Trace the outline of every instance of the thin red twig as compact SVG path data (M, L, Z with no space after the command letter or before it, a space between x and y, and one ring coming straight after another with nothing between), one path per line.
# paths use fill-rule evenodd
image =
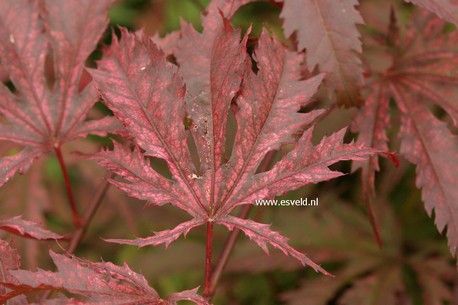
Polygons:
M212 298L221 277L223 271L226 266L235 244L240 233L240 229L234 228L227 239L223 247L223 249L216 266L213 271L210 282L210 293L209 297ZM240 213L239 218L246 219L251 211L252 205L244 205Z
M66 190L69 202L71 207L73 220L73 223L75 227L80 228L82 225L81 220L79 216L74 197L71 185L66 166L64 160L62 152L60 146L56 146L55 150L63 176Z
M213 222L208 220L207 224L206 245L205 271L204 296L209 297L210 297L212 293L211 288L212 262L212 253L213 231Z
M85 212L83 219L83 226L77 229L72 235L68 246L65 252L66 256L72 254L80 243L86 232L88 227L94 216L101 204L107 192L110 185L106 178L102 184L99 188L96 195ZM111 177L115 177L114 173Z

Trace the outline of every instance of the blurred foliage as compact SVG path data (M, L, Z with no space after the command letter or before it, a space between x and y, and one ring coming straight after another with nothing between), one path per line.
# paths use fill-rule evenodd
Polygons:
M451 300L455 281L455 269L444 238L438 234L433 222L425 213L419 191L414 184L415 168L402 160L398 169L383 161L381 173L377 176L378 194L376 207L384 248L378 249L361 200L360 177L358 173L317 185L311 185L285 195L282 199L319 198L319 207L254 207L250 216L259 222L272 223L274 229L291 238L291 244L314 260L319 262L337 277L329 278L302 267L294 260L274 250L269 257L244 236L240 236L215 296L214 304L257 304L261 305L296 304L331 305L335 304L430 305L446 304L445 300ZM126 262L136 271L143 273L161 295L192 288L203 281L203 270L205 254L205 232L201 228L191 232L186 239L180 239L169 248L151 247L140 249L101 242L100 238L126 238L150 235L152 230L166 229L188 219L184 213L168 207L158 209L144 207L145 203L130 198L111 187L76 255L90 259L112 261L118 264ZM67 207L58 203L66 200L60 170L56 158L51 158L38 163L27 176L17 176L0 191L0 208L3 215L23 214L26 218L46 223L49 228L59 232L69 231L71 222ZM206 0L124 0L113 6L109 14L112 28L124 26L132 30L144 28L147 33L163 35L179 28L181 18L200 29L200 13L210 1ZM106 138L90 137L90 144L73 143L66 147L71 178L80 209L84 210L103 181L103 171L92 162L78 159L67 151L96 151L100 145L110 145ZM251 35L257 37L264 25L287 43L281 32L280 8L271 3L255 2L242 8L232 21L245 31L252 25ZM370 25L361 29L361 33L375 33L388 25L389 1L361 1L367 19L373 21ZM48 247L59 248L55 244L13 239L17 245L25 244L23 267L47 267L46 251ZM335 109L315 130L316 138L350 124L353 114L351 110ZM229 233L224 228L215 228L214 257L218 256ZM402 4L402 17L407 20L412 7ZM18 148L3 146L0 152L4 155ZM12 198L8 195L18 189L28 192L15 192L22 197ZM339 170L350 171L349 163L344 163ZM110 30L106 32L105 43L109 43ZM375 60L369 48L369 60ZM107 111L103 106L98 106L102 112ZM159 169L164 164L154 163ZM100 56L96 51L94 59Z

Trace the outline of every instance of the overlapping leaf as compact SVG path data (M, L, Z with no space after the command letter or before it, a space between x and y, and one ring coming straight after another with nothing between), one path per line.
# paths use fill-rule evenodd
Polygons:
M11 233L31 238L40 240L49 239L59 239L63 237L52 232L42 228L32 221L28 221L21 218L21 216L17 216L12 218L0 220L0 229L7 231Z
M458 26L458 3L453 0L405 0L407 1L423 7L435 13L440 17L448 21L453 23Z
M393 83L393 90L400 106L406 110L402 119L400 135L402 141L401 152L410 162L417 165L416 186L422 189L422 199L428 214L432 217L432 211L435 210L435 223L440 233L447 225L447 237L451 253L455 256L458 245L458 190L456 186L458 179L458 171L452 169L458 164L458 138L452 134L445 124L434 117L426 107L417 102L417 98L409 92L405 92L402 88L396 87Z
M316 0L285 0L281 16L284 20L284 27L286 36L290 36L293 32L297 32L298 46L300 50L306 49L308 70L312 73L317 65L320 72L325 72L327 76L325 82L330 92L336 91L338 105L353 106L358 106L363 103L359 87L363 82L363 73L361 61L357 54L362 52L362 46L356 24L362 24L363 20L354 6L359 4L357 0L348 1Z
M21 264L21 259L19 255L16 250L11 246L9 242L0 239L0 275L1 273L0 282L0 300L6 295L10 293L10 290L4 285L5 283L18 284L17 280L9 272L20 268ZM8 304L17 305L21 305L28 304L25 296L16 296L13 298L9 299Z
M72 301L76 304L120 304L171 304L177 304L177 301L184 300L190 300L197 304L208 304L203 298L197 295L197 289L175 293L164 299L161 299L155 290L149 286L145 278L141 275L134 272L126 265L121 267L110 263L95 263L80 259L67 257L50 251L51 256L58 269L58 272L53 272L41 270L34 272L22 270L11 271L11 273L17 281L17 283L5 283L12 291L5 295L0 297L2 301L7 300L13 296L33 291L46 290L66 290L72 293L88 297L82 302ZM53 300L48 302L52 304Z
M3 84L0 84L0 113L9 123L0 123L0 139L10 141L24 146L23 150L14 156L0 158L0 185L2 185L17 172L24 173L31 165L34 159L72 139L85 136L89 133L102 135L120 129L115 119L107 118L97 121L84 122L85 116L98 98L93 86L89 84L80 91L79 85L86 59L95 47L107 24L106 15L111 0L95 1L67 1L63 2L45 1L41 4L37 1L17 0L9 0L0 2L0 60L15 88L14 93ZM46 72L46 57L52 58L53 75Z
M369 98L365 107L361 109L360 116L378 110L388 109L387 96L393 96L402 115L400 136L401 140L401 153L411 162L417 165L417 186L422 189L422 198L430 216L435 209L436 225L441 233L447 225L447 235L451 252L455 255L458 244L458 206L458 193L456 189L457 173L454 169L458 163L458 143L456 138L443 122L437 119L426 106L431 103L443 108L456 125L458 118L458 108L455 101L458 100L458 78L456 72L458 50L457 46L458 36L456 32L444 34L444 21L422 13L413 17L411 28L404 43L397 45L392 66L374 87L372 95L379 98ZM386 144L385 130L389 125L389 118L387 113L380 112L370 117L358 120L357 128L362 134L361 140L369 145L383 149ZM363 166L369 178L373 179L373 171L377 169L377 163L373 161Z

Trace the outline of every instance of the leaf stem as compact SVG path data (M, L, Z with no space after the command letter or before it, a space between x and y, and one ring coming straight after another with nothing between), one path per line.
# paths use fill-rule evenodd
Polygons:
M63 176L66 190L69 201L72 211L73 219L73 223L75 227L80 228L82 225L76 206L72 189L69 177L60 146L57 146L54 148L56 153Z
M210 282L210 293L208 296L210 301L214 294L217 286L221 277L223 271L226 266L235 244L240 233L240 229L234 228L231 232L229 236L226 240L221 254L217 263L213 271ZM252 205L245 205L240 212L239 217L243 219L246 219L251 211Z
M214 270L209 281L209 289L205 294L210 302L216 289L218 283L221 277L223 271L228 261L234 247L237 239L240 233L240 229L234 228L231 232L224 245L223 250L221 254ZM277 153L269 153L266 157L258 167L258 171L262 172L267 170L272 163L275 159ZM239 217L243 219L247 219L253 205L245 205L240 212Z
M208 221L207 224L206 245L205 271L204 296L210 298L212 294L211 287L212 265L212 253L213 231L213 221Z

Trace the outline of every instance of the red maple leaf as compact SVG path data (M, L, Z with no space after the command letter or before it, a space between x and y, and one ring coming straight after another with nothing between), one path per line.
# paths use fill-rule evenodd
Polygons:
M84 137L89 133L101 135L118 130L119 126L115 119L108 117L100 120L84 121L88 112L98 99L98 94L91 83L80 89L80 83L86 60L95 47L107 24L106 16L111 0L93 1L48 1L6 0L0 2L0 53L1 63L7 72L14 87L12 92L4 83L0 84L0 114L8 121L0 124L0 139L16 143L25 147L14 156L0 157L0 187L17 172L22 173L28 170L35 158L61 147L63 143L77 138ZM53 78L47 73L45 63L48 58L52 60Z
M9 272L14 278L15 282L3 283L12 291L0 297L0 301L4 301L21 294L33 291L48 290L66 290L74 294L88 297L83 301L78 301L73 299L61 298L57 304L95 304L101 305L116 304L146 304L173 305L182 300L190 300L197 304L209 304L203 298L197 295L197 289L175 293L164 299L160 298L157 292L151 287L143 276L132 271L126 264L121 267L108 262L100 263L94 263L86 260L63 256L50 251L50 255L58 269L57 273L41 270L34 272L23 270L13 270ZM56 304L53 300L45 300L39 304Z
M53 239L53 240L62 238L63 237L50 231L44 229L40 227L36 223L22 219L20 215L12 218L0 220L0 229L14 234L19 235L26 237L40 240Z
M124 179L110 181L131 196L146 200L152 205L171 204L189 213L193 218L171 230L159 232L148 238L129 240L110 240L116 242L140 246L168 244L198 225L218 223L230 229L239 228L266 251L268 244L326 274L327 272L287 244L287 238L272 230L267 225L229 215L238 205L253 204L255 200L277 195L310 183L316 183L340 176L340 172L331 171L328 166L342 160L363 160L377 152L362 145L343 144L344 130L323 139L316 147L311 143L312 128L307 129L299 140L295 135L300 135L324 110L300 113L299 109L307 104L322 80L322 74L308 80L300 80L299 64L303 59L302 55L289 51L264 31L253 54L258 72L253 71L252 60L246 53L246 35L240 42L240 32L233 29L227 19L210 14L204 19L204 32L198 33L190 26L184 26L174 52L179 68L168 62L165 55L151 40L140 33L132 34L122 29L122 40L115 39L105 58L99 62L99 69L90 71L106 104L125 125L136 146L134 150L115 144L113 151L103 151L92 157L100 164ZM256 172L266 154L287 143L295 143L295 147L269 171L260 173ZM238 126L232 151L228 151L226 145L227 122L230 111L234 113ZM172 179L167 179L150 167L148 157L161 158L167 163ZM188 142L193 142L198 154L198 165L193 162ZM184 121L191 122L187 128Z
M393 55L393 65L371 86L372 92L366 104L361 110L354 126L360 133L360 142L382 150L387 150L387 138L384 131L389 127L389 98L393 97L401 114L401 127L399 135L401 139L401 155L417 166L416 184L422 191L422 198L429 216L435 210L435 223L441 233L446 225L450 250L454 256L458 245L458 191L456 187L458 172L454 169L458 163L458 143L457 138L442 121L435 117L428 108L428 104L434 104L444 109L456 125L458 118L458 108L456 104L458 97L456 67L458 63L457 32L444 34L445 21L423 12L415 15L404 40L398 40ZM375 155L370 162L366 161L362 166L366 189L374 190L374 171L379 169Z

